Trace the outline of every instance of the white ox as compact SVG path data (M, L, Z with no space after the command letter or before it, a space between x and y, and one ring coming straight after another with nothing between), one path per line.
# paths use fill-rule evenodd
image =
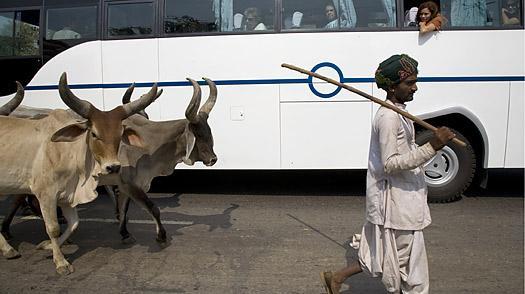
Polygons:
M57 221L56 206L60 206L68 222L66 233L75 229L78 225L76 205L93 201L97 197L96 189L99 177L117 173L120 169L121 164L118 158L118 152L121 141L131 144L140 140L140 136L130 127L123 127L122 120L145 108L158 97L156 84L149 92L130 104L119 106L110 111L101 111L86 101L78 98L72 93L67 84L66 74L63 73L59 83L59 94L64 103L85 120L76 120L67 110L53 110L45 117L38 119L28 119L0 116L0 194L34 194L40 203L42 214L50 241L46 246L53 250L53 258L58 274L70 274L74 269L64 257L60 249L60 244L64 241L60 235L60 228ZM13 258L20 254L8 244L4 237L0 235L0 248L5 257Z

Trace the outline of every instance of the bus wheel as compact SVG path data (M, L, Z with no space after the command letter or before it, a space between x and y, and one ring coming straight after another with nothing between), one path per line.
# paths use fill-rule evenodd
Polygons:
M474 150L468 141L462 134L452 128L451 130L455 133L457 138L467 143L467 147L465 148L451 142L442 149L437 152L436 156L424 164L425 180L428 186L428 201L432 203L439 203L450 202L461 198L463 192L468 188L472 181L476 168L476 162ZM422 145L430 140L433 136L433 132L428 130L417 132L416 139L416 144Z

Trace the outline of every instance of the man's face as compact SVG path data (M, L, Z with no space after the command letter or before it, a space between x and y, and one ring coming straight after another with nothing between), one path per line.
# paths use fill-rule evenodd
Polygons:
M398 84L393 87L394 91L394 96L399 103L403 103L414 100L413 99L413 97L414 93L418 90L416 83L417 83L417 74L413 74Z
M335 6L327 5L325 9L325 14L328 21L331 21L336 19L336 11L334 7Z

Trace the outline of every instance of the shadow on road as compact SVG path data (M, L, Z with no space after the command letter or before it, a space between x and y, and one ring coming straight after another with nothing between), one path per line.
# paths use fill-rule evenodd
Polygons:
M336 196L341 195L364 196L366 184L366 170L305 170L285 171L281 170L245 171L215 170L176 170L171 176L155 178L150 192L205 194L263 195L317 195ZM475 183L464 193L466 197L524 197L524 169L490 169L488 173L488 180L486 190Z

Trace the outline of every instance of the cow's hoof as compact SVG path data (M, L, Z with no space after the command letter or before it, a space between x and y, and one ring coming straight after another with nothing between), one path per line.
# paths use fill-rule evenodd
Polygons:
M3 256L7 259L12 259L19 258L21 256L19 252L12 248L11 247L8 251L3 253Z
M58 266L56 269L57 273L61 275L62 276L68 275L74 272L74 269L72 265L68 263L62 266Z
M164 231L163 233L159 234L156 239L157 242L160 243L166 243L167 239L166 234Z
M49 240L45 240L43 241L37 245L37 249L40 250L52 250L51 241Z
M127 245L132 244L133 244L137 241L136 240L133 236L130 235L124 238L122 238L122 243Z
M9 231L2 231L1 233L4 237L6 240L11 240L12 238L12 236Z

